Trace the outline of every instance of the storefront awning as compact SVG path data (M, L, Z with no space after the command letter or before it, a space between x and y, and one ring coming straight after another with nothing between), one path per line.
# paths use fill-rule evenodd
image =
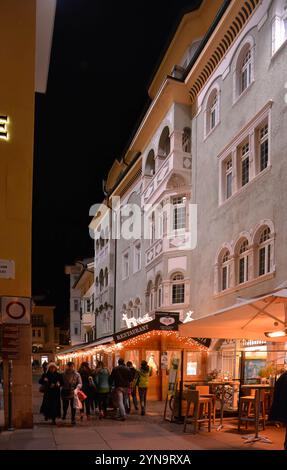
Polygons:
M286 327L287 309L287 287L273 292L264 296L241 301L232 306L218 311L209 315L182 325L178 328L181 336L202 337L232 339L245 339L281 342L287 341L287 336L270 338L266 337L265 332L271 332L281 330Z

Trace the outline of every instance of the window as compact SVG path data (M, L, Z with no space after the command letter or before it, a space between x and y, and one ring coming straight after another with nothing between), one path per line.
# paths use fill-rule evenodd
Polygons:
M239 249L239 253L238 280L239 284L243 283L248 281L248 255L247 253L249 249L248 245L248 241L245 239L241 244Z
M124 279L128 278L129 274L129 254L127 253L126 252L123 256L123 279Z
M96 277L96 283L95 281L96 290L96 294L100 293L99 292L99 279L100 278Z
M156 231L155 218L155 214L153 211L152 214L150 218L149 219L149 230L150 244L151 246L154 242L156 238Z
M170 135L169 128L166 126L163 130L159 141L158 154L159 157L163 157L164 158L168 156L170 152L170 138L169 133Z
M44 319L43 315L32 315L32 325L35 326L44 326Z
M173 199L173 230L176 230L185 229L186 225L186 197L176 197L174 198Z
M109 277L108 270L109 269L105 268L105 277L104 275L105 281L105 287L108 287Z
M172 304L184 303L185 299L185 290L184 277L182 274L178 273L172 277Z
M243 145L241 149L241 186L243 186L249 182L249 143L247 143Z
M232 194L232 158L230 157L226 160L225 165L225 196L227 200Z
M36 336L35 331L35 329L33 329L32 332L32 336L35 337Z
M135 245L134 250L134 272L137 272L141 270L141 244L139 243Z
M272 54L274 54L281 46L287 38L287 4L282 5L283 1L277 3L277 9L279 6L279 11L277 11L272 23Z
M80 300L76 299L74 301L74 311L78 311L79 307L79 301Z
M145 170L144 172L145 176L153 176L155 172L155 157L154 150L150 150L147 157L145 165Z
M251 50L249 47L248 49L245 53L243 58L241 70L240 75L240 93L242 93L251 84L252 76L252 59Z
M190 153L191 153L191 129L186 127L183 132L182 137L182 148L183 152Z
M78 327L74 327L74 335L78 335Z
M260 172L264 170L268 165L269 145L269 141L268 124L263 125L259 130L259 170Z
M89 298L88 300L87 298L86 304L87 312L90 312L91 303Z
M104 287L104 274L102 268L99 275L99 281L100 291L101 293Z
M148 284L146 294L146 311L147 313L152 311L153 309L153 285L151 280Z
M259 276L269 273L271 270L271 232L269 227L265 227L260 236L259 243Z
M221 270L221 290L223 291L229 288L230 267L230 252L227 250L226 250L222 257Z
M156 307L159 308L162 306L163 300L163 294L162 279L160 275L156 278Z
M206 108L205 113L205 135L206 137L217 124L218 124L219 120L219 89L217 85L216 88L212 90L207 100Z

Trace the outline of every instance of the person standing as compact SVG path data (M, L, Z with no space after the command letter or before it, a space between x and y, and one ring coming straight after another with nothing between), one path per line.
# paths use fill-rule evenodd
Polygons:
M131 401L130 397L132 397L133 403L135 410L138 410L138 405L137 396L136 387L134 383L135 376L137 371L135 367L133 367L133 365L131 361L127 361L127 366L130 370L130 374L131 380L129 389L128 400L128 409L130 413L131 407Z
M83 362L80 367L79 372L80 375L82 380L82 391L86 394L87 398L83 401L83 407L80 411L81 420L83 419L84 411L84 407L85 407L87 419L88 420L90 419L91 411L91 405L94 399L95 390L95 386L93 382L94 381L91 381L92 376L92 372L89 366L88 362Z
M41 384L44 390L43 400L41 405L40 412L44 415L46 422L50 419L52 420L52 424L56 424L56 418L61 418L61 411L60 388L63 382L62 375L58 372L56 363L51 362L47 367L47 372L44 372L39 380L39 384Z
M145 414L146 409L147 393L149 382L149 378L151 374L152 370L149 366L148 367L147 361L143 360L141 363L141 367L137 372L134 379L135 383L138 387L140 400L141 411L141 415L144 416Z
M287 370L277 379L274 390L273 400L270 411L269 416L269 421L280 422L284 424L286 428L284 446L284 450L287 450Z
M124 364L124 359L120 358L118 361L118 366L113 368L110 378L110 386L114 385L115 389L116 405L119 410L120 415L119 419L123 421L126 419L126 415L125 404L127 400L129 386L130 384L130 375L131 377L130 369Z
M75 420L76 410L74 402L74 396L75 390L79 390L82 386L82 382L80 374L75 370L75 366L73 362L68 362L66 369L62 377L63 381L63 385L61 393L63 402L63 415L62 419L65 420L69 406L70 404L71 412L71 418L72 426L76 424Z
M100 419L106 416L108 400L108 396L110 389L109 380L110 376L109 371L104 365L103 361L99 361L97 367L97 371L95 377L96 386L97 394L97 400L99 408L99 417Z

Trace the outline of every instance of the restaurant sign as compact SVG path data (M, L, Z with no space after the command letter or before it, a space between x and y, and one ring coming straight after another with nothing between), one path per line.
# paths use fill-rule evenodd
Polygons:
M211 339L209 338L191 338L194 340L198 343L206 347L207 348L209 348L211 343Z
M128 340L139 335L146 333L154 329L153 326L153 321L142 324L135 327L120 331L120 332L114 334L113 336L114 340L116 343Z

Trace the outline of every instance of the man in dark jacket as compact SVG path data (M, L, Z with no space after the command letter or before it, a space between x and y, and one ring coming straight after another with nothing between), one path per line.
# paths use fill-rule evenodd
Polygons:
M118 361L118 366L113 369L110 378L110 385L115 387L116 406L119 408L120 418L123 422L125 420L126 416L125 404L127 401L129 387L131 380L131 374L130 370L124 363L124 359L120 358Z
M270 421L281 422L285 424L286 428L285 440L284 445L284 449L287 450L287 370L279 378L276 382L274 392L273 402L271 407L269 419Z
M135 409L136 410L138 410L138 404L136 391L136 387L134 383L135 376L137 371L136 370L131 361L127 361L127 366L130 370L130 385L128 399L128 412L130 412L131 406L130 393L132 398Z

